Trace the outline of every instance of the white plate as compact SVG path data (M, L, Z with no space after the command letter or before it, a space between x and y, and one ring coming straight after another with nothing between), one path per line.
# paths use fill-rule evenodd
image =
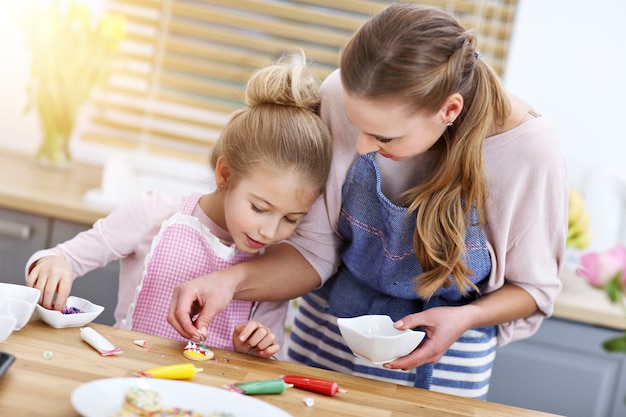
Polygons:
M256 417L261 416L284 417L294 417L280 409L253 397L226 390L185 381L162 379L130 377L122 378L109 378L97 380L82 384L71 393L71 403L75 410L84 417L109 417L121 408L127 390L133 386L152 389L161 394L164 406L179 407L193 410L207 416L214 412L231 412L237 417Z

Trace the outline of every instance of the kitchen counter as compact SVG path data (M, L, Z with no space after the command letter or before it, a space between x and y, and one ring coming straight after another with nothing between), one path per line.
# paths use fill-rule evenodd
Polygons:
M83 196L89 190L99 188L102 168L78 163L67 169L53 169L41 167L35 163L32 156L3 149L0 153L0 164L3 168L0 174L0 207L79 223L90 224L109 213L109 208L86 202ZM592 288L570 271L566 270L562 275L564 285L563 291L558 299L554 309L554 317L617 329L626 329L626 322L620 309L609 302L603 292Z
M100 218L108 214L108 209L93 204L89 204L82 198L88 190L100 187L101 173L101 168L77 163L71 167L64 169L46 168L39 165L34 161L34 157L13 151L2 149L0 153L0 165L2 169L0 173L0 207L33 214L55 218L78 223L91 224Z

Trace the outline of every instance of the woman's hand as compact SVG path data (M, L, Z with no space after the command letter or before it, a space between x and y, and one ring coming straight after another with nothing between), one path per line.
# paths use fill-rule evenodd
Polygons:
M44 308L64 311L73 282L73 274L69 263L63 258L56 256L46 256L37 260L31 268L25 285L39 289L41 293L39 302Z
M406 370L418 367L422 365L436 363L448 349L470 326L467 311L464 307L435 307L419 313L409 315L394 323L394 327L401 330L416 328L421 326L425 332L427 336L422 344L408 355L383 365L385 368Z
M280 346L275 343L275 338L270 329L255 321L251 320L246 325L238 324L233 333L233 347L236 352L247 353L266 358L272 357L279 351Z
M527 291L512 283L506 282L501 288L483 296L466 305L455 307L436 307L414 314L409 315L397 321L394 325L399 330L416 328L421 326L427 335L427 339L416 349L408 355L384 365L384 367L391 369L410 369L429 363L436 363L455 341L459 339L464 332L469 329L506 323L529 316L538 310L537 304Z

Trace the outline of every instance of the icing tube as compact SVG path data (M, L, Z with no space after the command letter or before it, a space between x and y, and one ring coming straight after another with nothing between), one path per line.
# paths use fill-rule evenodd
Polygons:
M295 375L284 375L280 377L287 383L292 385L297 388L319 393L330 396L333 396L337 393L346 393L347 391L338 387L337 382Z
M80 331L81 338L90 345L96 350L103 356L108 356L122 354L123 352L120 348L116 347L105 338L92 328L88 327L82 327Z
M234 384L230 384L225 387L231 390L244 394L250 395L261 394L278 394L283 393L285 389L293 386L293 385L286 383L281 379L270 379L272 380L267 380L247 382L243 382Z
M139 372L139 376L144 376L156 378L175 379L191 379L197 372L201 372L203 368L196 368L192 363L182 363L180 364L170 365L147 369Z

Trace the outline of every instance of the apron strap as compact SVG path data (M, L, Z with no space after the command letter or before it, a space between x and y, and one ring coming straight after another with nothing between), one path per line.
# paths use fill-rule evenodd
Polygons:
M191 215L203 194L201 193L196 193L189 195L185 200L181 208L180 212L183 214L187 215Z

